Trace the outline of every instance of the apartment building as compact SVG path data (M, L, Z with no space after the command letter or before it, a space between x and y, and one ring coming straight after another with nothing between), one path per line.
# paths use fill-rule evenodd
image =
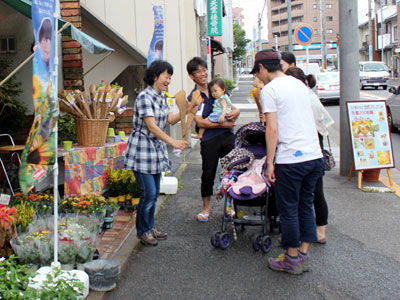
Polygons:
M310 25L314 30L314 38L312 42L309 46L309 58L310 62L317 62L322 66L321 34L325 34L326 47L325 51L327 59L327 68L333 68L338 56L337 42L339 31L339 0L291 0L291 16L292 32L288 33L288 0L268 0L268 37L271 47L275 47L279 51L289 51L294 53L298 62L306 61L306 47L298 44L295 39L294 33L297 26L304 23ZM292 44L293 48L289 50L289 34L292 34ZM321 25L321 14L323 18L324 29Z

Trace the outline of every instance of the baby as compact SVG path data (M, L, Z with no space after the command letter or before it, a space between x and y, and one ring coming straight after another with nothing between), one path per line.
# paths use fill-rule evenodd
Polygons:
M226 86L224 81L220 78L216 78L208 84L212 95L214 99L213 109L211 113L208 117L209 120L214 123L223 123L226 119L226 115L231 112L231 101L226 92ZM199 128L199 133L195 138L202 139L205 129L206 128Z

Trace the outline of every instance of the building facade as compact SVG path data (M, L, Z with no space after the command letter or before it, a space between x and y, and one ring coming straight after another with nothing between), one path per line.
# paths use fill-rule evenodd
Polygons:
M313 29L314 33L314 37L309 47L309 62L318 62L321 67L323 66L321 45L322 35L324 35L326 44L325 50L327 61L326 66L334 68L335 61L337 60L337 40L339 32L339 0L291 0L291 22L292 32L288 33L288 0L268 0L268 38L271 47L275 47L279 51L289 51L294 53L298 62L304 62L306 59L306 48L296 42L295 35L295 31L297 26L304 23L310 25ZM289 50L289 34L291 34L293 48ZM321 15L323 19L321 23ZM324 26L320 26L322 22Z

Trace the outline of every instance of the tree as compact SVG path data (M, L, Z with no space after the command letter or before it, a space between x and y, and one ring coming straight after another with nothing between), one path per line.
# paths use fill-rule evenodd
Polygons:
M245 34L246 34L245 30L241 28L238 24L233 24L234 47L233 56L233 60L240 60L240 59L246 52L246 47L250 40L245 38Z

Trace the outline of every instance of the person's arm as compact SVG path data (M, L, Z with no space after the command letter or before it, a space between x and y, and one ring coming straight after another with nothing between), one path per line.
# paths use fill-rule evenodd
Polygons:
M269 113L265 113L265 117L267 125L266 126L266 132L265 137L266 135L267 151L267 167L265 172L265 176L268 182L276 182L274 170L274 161L278 139L278 132L277 127L276 112L271 112Z
M240 114L240 110L237 108L232 104L231 107L231 112L225 116L229 120L233 120L238 118Z
M218 100L220 101L221 108L222 106L222 111L220 116L218 120L219 123L223 123L224 122L227 110L227 102L226 100L222 98L222 99Z
M237 125L233 122L214 123L209 120L208 118L204 119L201 115L196 115L195 117L195 121L198 127L203 128L234 128L234 126Z
M265 121L265 117L262 111L262 108L260 96L260 91L258 88L253 90L253 95L259 114L259 118L261 123L264 123Z
M182 150L185 150L187 147L187 141L183 140L176 140L172 138L160 129L157 125L154 117L152 116L148 116L150 117L144 117L143 119L150 132L154 134L157 138L161 140L175 148Z
M180 118L180 114L179 112L175 113L173 112L172 112L168 113L168 115L167 122L172 125L173 125L180 121L181 120Z

